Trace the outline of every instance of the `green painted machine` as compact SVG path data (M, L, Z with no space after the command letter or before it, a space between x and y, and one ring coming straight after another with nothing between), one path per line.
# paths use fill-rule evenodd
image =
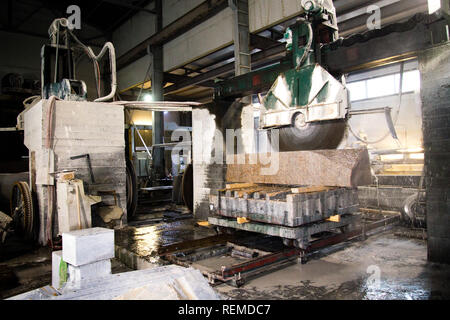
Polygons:
M279 134L280 151L289 151L325 149L335 149L342 140L345 130L350 107L347 90L344 83L334 78L320 63L322 45L338 40L338 33L336 12L331 0L302 0L302 5L304 12L294 25L287 29L285 36L286 46L286 57L277 64L218 83L215 92L215 100L228 100L261 93L267 92L261 103L263 107L260 118L259 129L266 130L276 128L280 129Z

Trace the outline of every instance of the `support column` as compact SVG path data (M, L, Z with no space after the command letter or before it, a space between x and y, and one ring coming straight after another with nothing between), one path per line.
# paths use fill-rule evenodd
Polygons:
M450 200L450 122L450 42L446 44L434 47L421 53L419 57L419 64L421 75L421 89L423 124L423 135L425 154L425 163L427 223L428 243L428 260L432 262L445 263L450 263L450 212L449 208Z
M153 57L152 66L152 93L154 101L164 101L163 88L164 73L163 66L163 49L162 45L149 47ZM163 143L164 133L164 112L153 112L152 121L152 141L153 145ZM159 148L155 148L153 156L153 165L157 176L164 176L164 149ZM162 0L156 0L155 5L155 11L157 12L156 25L156 32L160 32L162 29Z
M233 12L233 33L235 56L235 77L246 73L251 72L250 40L249 27L249 7L248 0L229 0L229 5Z

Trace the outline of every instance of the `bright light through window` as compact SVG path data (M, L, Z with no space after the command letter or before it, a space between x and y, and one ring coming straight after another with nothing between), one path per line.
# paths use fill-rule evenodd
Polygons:
M350 97L351 101L362 100L367 98L366 85L366 81L357 81L359 82L348 83L347 86L350 92Z
M428 8L429 14L432 14L439 10L441 7L441 0L428 0Z
M350 94L351 101L355 101L374 98L378 98L386 96L398 94L399 93L400 77L400 73L392 74L393 75L384 76L366 80L353 82L347 84ZM402 93L417 92L420 90L420 73L417 69L412 71L404 72Z
M420 77L420 73L417 69L413 71L406 72L404 73L403 82L403 93L408 92L416 92L420 90L421 82ZM399 73L396 77L397 87L397 93L400 80L400 75Z
M368 98L373 98L391 95L395 94L397 90L398 85L396 85L395 80L395 75L389 75L391 76L386 76L373 79L367 80L367 86L368 90L367 95Z

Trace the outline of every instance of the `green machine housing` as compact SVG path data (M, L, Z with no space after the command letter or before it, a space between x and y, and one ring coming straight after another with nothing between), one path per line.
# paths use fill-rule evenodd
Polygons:
M332 1L308 0L302 0L304 12L294 25L287 29L285 36L286 44L286 57L282 60L275 64L225 81L218 82L215 91L215 101L231 100L258 93L267 93L261 102L262 108L259 125L260 130L279 129L279 145L281 151L311 150L322 149L335 149L341 141L345 131L350 106L348 96L348 91L344 82L336 79L320 64L321 56L321 47L325 44L336 41L338 37L337 18Z

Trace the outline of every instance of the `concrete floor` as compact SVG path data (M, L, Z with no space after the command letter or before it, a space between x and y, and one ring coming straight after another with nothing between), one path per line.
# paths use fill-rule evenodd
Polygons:
M306 265L296 264L254 279L249 281L240 289L224 284L214 287L223 295L232 299L345 299L353 300L368 299L450 299L450 266L427 263L426 241L395 236L395 232L407 230L401 227L393 227L387 231L370 236L366 241L352 241L322 250L311 257ZM116 234L116 243L135 253L144 259L156 264L161 262L156 253L159 246L210 236L216 233L211 229L197 227L192 219L177 222L126 228ZM380 282L370 282L379 270ZM226 257L217 265L227 265Z
M395 227L387 231L370 236L366 241L354 241L324 249L310 258L306 265L296 264L248 281L243 287L237 288L224 284L214 287L218 292L231 299L348 299L352 300L367 299L448 299L450 295L450 266L427 263L426 241L414 239L399 238L393 234L401 227ZM197 227L193 219L173 222L128 227L116 232L116 243L146 259L150 259L157 265L160 261L155 252L160 246L192 239L197 239L216 234L212 229ZM11 267L19 280L19 286L0 293L0 297L4 298L49 284L51 280L51 253L47 248L41 248L25 255L0 263L0 265ZM113 274L131 270L115 259L113 259ZM371 282L374 271L379 271L379 282Z
M366 299L373 300L395 299L406 300L431 299L448 299L450 295L450 266L427 263L426 241L420 240L397 238L392 230L372 236L363 242L355 242L337 246L323 251L304 265L297 264L247 282L243 288L234 288L227 285L220 285L215 289L233 299L306 299L319 300L323 299L354 300ZM379 270L380 280L378 284L369 279Z

